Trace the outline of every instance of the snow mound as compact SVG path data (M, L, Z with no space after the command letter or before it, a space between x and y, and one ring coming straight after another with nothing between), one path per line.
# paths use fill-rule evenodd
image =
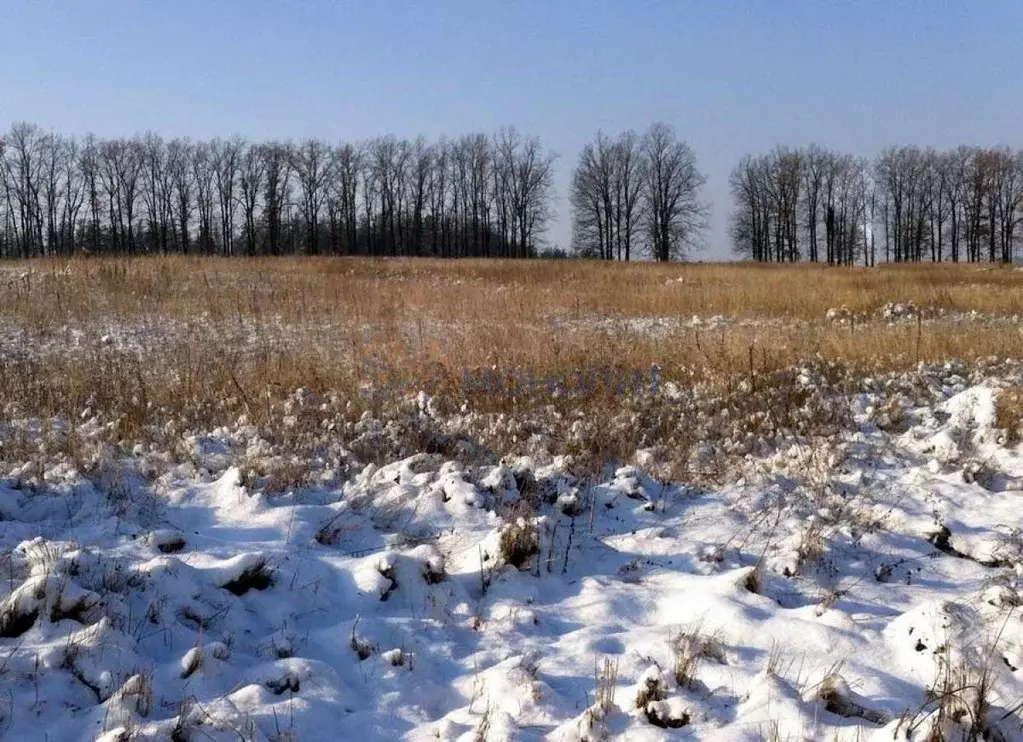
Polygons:
M16 462L0 484L0 733L11 739L503 740L838 739L1019 738L1023 674L1023 537L1019 521L1023 455L997 436L997 389L1022 381L1012 376L978 380L960 365L950 364L836 390L819 367L801 368L781 378L831 421L828 428L777 429L749 444L735 412L706 404L695 425L713 419L747 446L716 482L665 475L666 450L648 445L584 479L571 459L513 455L470 461L457 450L413 452L379 464L332 465L330 478L285 480L259 456L288 458L250 425L180 438L183 463L152 470L149 447L105 452L89 470L35 460ZM699 461L718 460L726 435L702 440ZM698 399L692 390L676 388L672 400ZM304 392L294 400L296 415L312 396ZM426 397L414 414L431 415Z

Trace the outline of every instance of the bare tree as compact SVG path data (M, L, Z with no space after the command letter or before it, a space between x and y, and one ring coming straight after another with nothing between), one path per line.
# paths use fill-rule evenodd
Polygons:
M800 193L804 180L803 172L804 164L803 156L799 151L786 148L776 148L771 154L768 161L771 174L767 180L769 193L774 202L774 234L775 250L779 260L794 262L801 258L799 247L799 219Z
M86 197L89 209L88 242L92 253L99 253L101 248L100 192L98 183L99 177L99 144L93 135L87 134L79 158L79 168L85 184Z
M537 236L545 230L552 213L550 205L553 186L553 166L557 157L543 148L538 138L521 136L514 128L509 127L502 130L495 139L495 167L499 169L497 199L505 204L508 232L504 239L507 255L513 257L534 257L537 252Z
M638 136L630 130L621 134L614 144L613 198L614 204L612 222L614 226L614 240L618 259L631 260L632 247L638 235L643 216L642 203L643 186L648 165L641 150Z
M266 231L268 252L273 255L280 255L284 250L284 213L290 199L291 155L291 145L279 142L272 142L259 147L259 151L263 161L264 182L263 215Z
M13 125L6 141L6 156L3 164L6 171L10 206L17 216L14 226L14 241L18 248L21 257L26 258L41 253L43 242L43 224L40 197L44 160L45 136L37 126L23 122Z
M64 153L63 162L64 173L63 180L64 195L62 201L61 228L62 252L68 254L74 254L77 246L76 238L79 214L83 204L85 195L84 184L79 175L78 165L79 147L77 141L72 137L63 140Z
M112 249L116 252L134 253L136 249L134 225L135 213L139 195L140 176L142 171L142 160L139 142L126 140L106 140L99 146L99 175L107 200Z
M331 161L328 148L319 140L307 139L293 150L292 163L299 186L300 194L300 211L305 222L306 250L309 254L315 255L320 253L320 215L328 196L328 184L331 177Z
M735 251L742 256L758 261L779 261L783 259L782 253L775 251L776 242L773 236L779 232L774 225L779 219L775 211L776 200L772 194L771 179L774 173L768 155L756 157L745 155L732 173L729 182L736 208L732 219L731 232Z
M665 261L682 257L686 248L694 246L697 238L706 225L707 206L699 200L700 191L707 178L697 170L695 155L686 142L678 140L672 127L662 123L654 123L644 136L642 146L646 161L646 213L650 252L656 261Z
M207 254L214 254L216 246L214 240L213 221L214 205L215 201L214 186L216 170L211 143L206 142L197 142L191 149L191 163L193 180L195 187L195 201L199 224L198 239L198 248L200 252Z
M332 172L334 174L332 195L338 205L339 225L343 238L341 251L350 254L357 250L359 174L363 166L362 149L350 144L343 144L335 150Z
M732 221L732 236L736 253L760 261L795 261L807 258L814 262L824 259L830 264L850 264L862 257L867 262L870 258L869 249L873 242L872 215L876 208L873 186L864 160L829 151L815 145L803 150L780 147L758 157L746 155L731 174L730 185L736 206ZM824 256L821 255L819 239L822 226L825 240ZM809 247L804 255L803 244Z
M4 138L0 161L0 257L62 254L84 249L94 253L187 252L233 254L240 240L245 254L344 253L411 255L533 255L551 213L553 157L535 138L523 137L510 129L495 137L475 132L452 143L392 137L329 146L313 138L295 146L277 141L250 145L240 140L166 141L152 132L134 139L99 139L90 135L80 143L26 124L17 124ZM635 202L635 187L624 189Z
M614 179L615 157L613 145L602 132L598 132L595 142L586 145L580 154L579 161L573 175L570 200L573 213L573 238L575 251L581 255L609 260L613 258L614 234Z
M151 249L159 249L166 252L169 229L170 212L168 200L165 195L166 185L168 178L166 166L166 146L162 138L149 131L142 139L141 199L146 212L145 218L148 231L148 244Z
M992 232L997 232L998 246L998 259L1004 263L1009 263L1013 260L1016 230L1023 215L1021 208L1023 204L1023 152L1013 152L1007 148L1000 148L993 152L995 159L994 176L990 198L995 206L997 228Z
M187 254L190 249L190 224L193 212L193 172L191 167L192 145L189 140L175 139L168 144L167 166L173 191L173 206L175 218L172 222L172 236L176 248Z
M239 185L242 196L242 205L244 221L245 249L247 255L252 256L256 255L258 234L256 213L262 191L266 171L264 159L259 147L249 147L242 156L239 177Z
M64 193L63 178L66 172L65 164L66 152L62 138L55 134L49 134L44 137L42 151L44 156L42 189L46 224L45 243L41 245L42 250L51 254L62 252L62 237L60 229L60 218Z
M226 255L234 255L235 226L234 225L238 202L235 192L245 146L244 141L239 138L228 140L214 139L211 148L211 152L220 222L220 244L222 252Z
M435 165L433 148L429 147L424 138L419 137L414 144L412 154L412 176L411 180L412 226L411 244L413 255L424 255L424 221L430 183L430 175ZM489 222L489 210L487 210L487 222ZM489 236L489 223L486 229ZM484 192L487 187L484 182Z
M450 142L442 140L434 146L433 162L428 187L428 199L430 214L431 254L448 256L450 242L447 211L448 203ZM498 221L497 231L503 234L504 215L498 210L496 217ZM497 170L493 169L495 177ZM499 209L499 203L494 206Z

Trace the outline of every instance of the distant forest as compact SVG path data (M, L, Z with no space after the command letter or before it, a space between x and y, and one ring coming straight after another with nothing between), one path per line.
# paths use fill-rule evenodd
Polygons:
M249 143L239 138L202 141L163 138L153 133L122 139L79 138L46 132L29 123L16 123L0 141L0 257L23 258L48 255L176 253L214 255L284 255L289 254L535 257L551 213L554 156L535 139L508 127L495 135L473 134L437 142L382 137L359 143L329 144L320 140Z
M119 139L64 136L19 122L0 138L0 257L173 253L215 255L356 255L474 257L574 256L608 260L680 260L700 244L710 208L700 197L706 180L689 145L668 125L656 122L644 133L599 134L580 151L572 176L568 203L572 220L571 252L547 248L544 236L554 215L554 152L512 128L431 142L384 136L359 142L207 140L165 139L154 133ZM888 147L872 161L814 146L744 156L731 174L731 244L737 257L754 261L873 265L879 262L1012 262L1023 230L1023 151L963 146L946 152L912 146Z
M757 261L792 262L803 260L849 265L883 262L1011 262L1018 246L1023 218L1023 151L962 146L949 152L910 146L885 148L873 162L812 146L803 149L777 148L768 154L744 157L731 175L730 184L735 204L731 228L734 249L739 256Z

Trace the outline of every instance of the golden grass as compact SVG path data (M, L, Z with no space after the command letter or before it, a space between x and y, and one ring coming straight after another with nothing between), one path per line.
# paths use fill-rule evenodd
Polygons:
M749 264L609 264L592 261L419 260L335 258L230 259L171 257L164 258L63 260L0 263L0 285L9 284L0 296L0 314L46 322L67 311L80 318L104 315L125 318L153 315L166 318L187 318L206 313L214 319L273 313L290 322L344 318L377 322L416 316L420 311L440 320L533 320L556 316L598 313L629 317L734 315L738 317L822 319L827 309L844 305L853 311L872 310L889 301L911 301L919 305L994 313L1023 313L1023 275L1011 267L920 264L863 269ZM49 301L24 304L27 295ZM17 278L24 271L33 272L28 280Z
M1021 425L1023 425L1023 388L1014 386L1000 390L995 401L996 418L995 423L996 427L1005 433L1007 444L1012 445L1020 442Z
M350 400L353 414L387 402L388 389L372 400L358 394L359 384L394 382L398 390L428 389L455 404L468 400L476 409L514 412L552 402L543 381L553 376L571 383L578 369L591 369L592 394L605 407L615 394L596 368L645 373L657 363L661 381L702 382L730 389L737 381L766 384L773 373L811 359L835 360L868 372L907 369L922 361L1023 356L1023 334L1004 316L1023 313L1023 273L1007 268L920 265L869 269L735 264L607 264L577 261L458 261L304 258L238 260L156 257L132 259L48 260L0 265L0 341L7 344L0 362L0 406L22 414L77 415L84 409L117 409L122 419L151 422L186 413L195 424L233 420L243 411L256 421L276 419L271 409L298 386ZM887 302L908 302L955 312L975 310L995 318L968 322L940 320L891 324L876 319L851 325L826 321L827 309L844 306L854 313L874 313ZM537 394L514 396L482 386L484 368L515 369L538 380ZM637 331L603 321L661 320L657 332ZM672 322L718 315L732 318L732 324L691 326ZM69 328L81 330L84 340L75 351L62 352ZM105 345L100 338L109 331L115 339Z

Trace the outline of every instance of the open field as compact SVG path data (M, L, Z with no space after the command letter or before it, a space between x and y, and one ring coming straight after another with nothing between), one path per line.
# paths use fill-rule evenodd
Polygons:
M1023 356L1023 274L1012 268L908 266L873 270L719 265L606 265L594 262L319 260L208 260L171 259L6 263L0 276L0 347L3 351L0 404L28 414L76 415L87 407L118 417L125 428L200 416L207 423L232 421L243 411L251 420L270 422L294 389L339 393L361 414L366 405L423 389L456 405L467 401L473 410L545 410L552 402L548 380L560 380L577 392L562 399L573 411L593 403L603 410L611 379L649 378L654 364L660 380L726 389L821 358L862 374L907 370L922 362ZM887 312L885 306L911 304L918 310Z
M149 259L0 263L0 740L462 740L787 740L919 742L1023 739L1023 537L1018 498L1023 496L1023 273L1011 267L900 266L866 270L734 265L608 265L581 261L229 260Z

